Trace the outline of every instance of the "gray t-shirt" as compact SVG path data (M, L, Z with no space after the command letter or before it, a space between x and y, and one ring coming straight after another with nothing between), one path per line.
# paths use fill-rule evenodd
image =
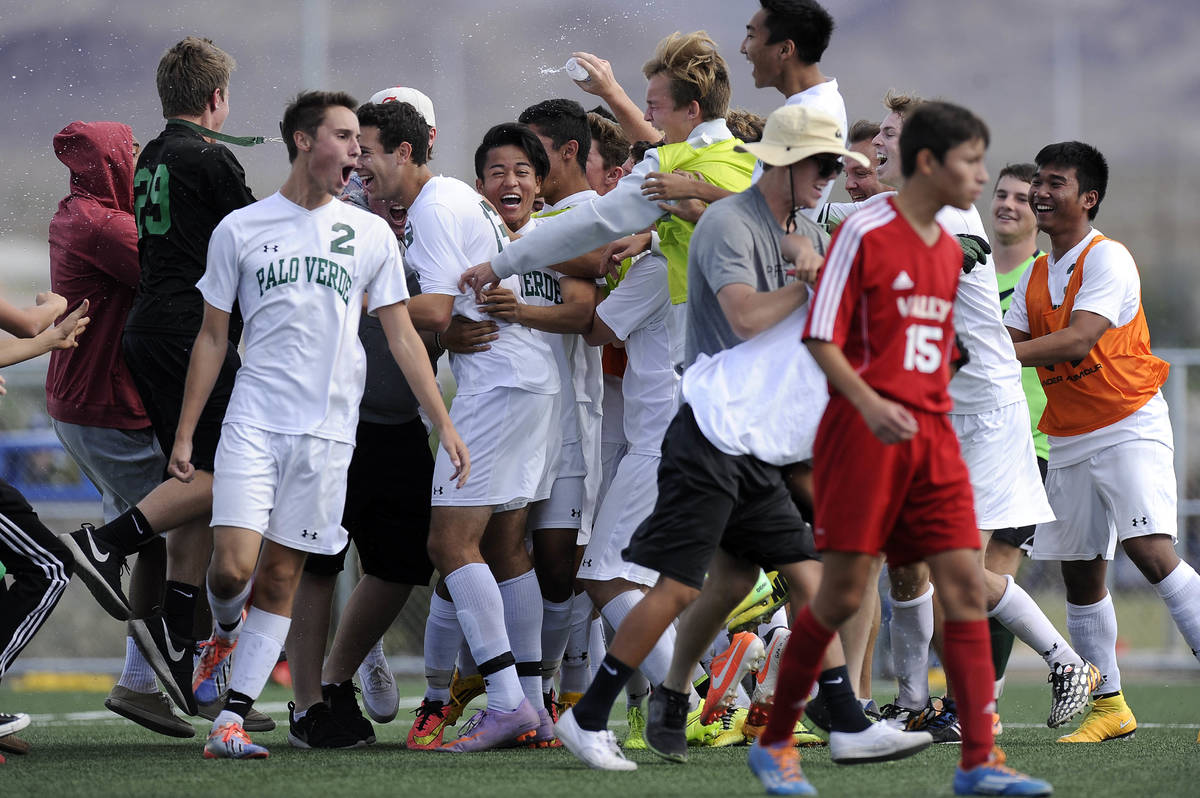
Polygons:
M784 273L790 266L781 257L780 244L784 232L757 186L714 203L707 209L696 226L689 245L685 367L693 363L699 354L715 354L742 342L726 318L717 298L717 293L727 285L738 283L749 285L759 292L771 292L795 280ZM825 254L829 237L819 226L797 213L797 232L809 237L818 253Z
M378 424L401 424L409 422L418 417L419 404L389 349L382 325L378 318L364 313L360 318L359 337L366 355L366 373L364 391L360 406L360 421ZM410 295L414 296L420 293L419 283L414 272L406 270L407 285ZM436 373L436 361L432 362Z

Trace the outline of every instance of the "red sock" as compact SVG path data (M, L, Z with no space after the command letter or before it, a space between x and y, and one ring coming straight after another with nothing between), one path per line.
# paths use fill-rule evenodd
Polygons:
M973 621L946 621L944 625L944 665L955 700L962 732L961 767L968 770L988 761L994 744L992 726L994 671L992 663L989 626L986 620Z
M820 663L824 653L835 632L819 623L812 614L809 607L805 606L793 621L791 634L781 660L774 703L769 715L767 724L760 738L760 745L766 745L792 739L794 727L802 712L809 693L818 675Z

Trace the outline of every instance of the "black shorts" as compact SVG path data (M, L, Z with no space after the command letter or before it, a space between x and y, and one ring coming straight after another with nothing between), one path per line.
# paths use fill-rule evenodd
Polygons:
M818 559L811 530L801 517L783 481L781 469L750 456L725 454L712 445L698 428L692 411L687 404L681 406L665 434L658 474L658 496L654 510L635 531L628 547L621 553L624 559L699 590L718 546L733 555L771 570L788 563Z
M342 523L357 549L364 573L388 582L413 585L428 585L435 570L427 551L430 522L430 493L434 464L425 427L419 418L403 424L378 424L360 421L356 435L356 447L348 470L346 500ZM334 555L308 555L304 570L319 575L335 575L343 569L347 547Z
M159 335L137 331L126 331L123 337L123 353L161 449L169 459L172 450L182 404L187 371L194 339L182 336ZM196 469L212 472L222 424L232 391L236 374L241 365L236 346L229 342L221 369L194 431L192 461Z
M1036 525L1030 525L1018 528L1008 528L996 530L991 533L991 538L1007 544L1015 548L1024 548L1027 552L1032 550L1033 541ZM1043 484L1046 478L1048 463L1046 459L1038 457L1038 464Z

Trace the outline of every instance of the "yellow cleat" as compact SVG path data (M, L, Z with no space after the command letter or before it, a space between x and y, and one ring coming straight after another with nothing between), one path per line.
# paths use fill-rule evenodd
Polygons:
M647 750L647 745L644 737L645 727L645 717L641 706L632 706L627 708L627 715L629 734L621 745L626 750Z
M463 677L456 668L453 675L450 687L450 702L445 708L445 725L455 725L465 708L476 698L486 692L483 676L479 674Z
M1116 695L1094 701L1075 732L1058 738L1059 743L1090 743L1133 738L1137 725L1136 719L1128 706L1122 693L1118 691Z
M726 625L731 635L741 631L754 631L759 624L768 620L782 606L787 603L789 596L789 589L785 578L775 572L766 573L760 570L759 578L750 594L735 608L727 618Z
M577 704L583 696L583 692L572 692L568 691L557 695L556 704L559 716Z
M700 719L703 709L702 704L694 710L688 713L685 734L688 745L696 746L708 745L709 741L722 731L720 719L707 725L701 723Z
M727 747L737 745L743 745L747 743L743 730L745 721L748 715L749 710L745 708L731 708L720 717L717 722L721 729L706 743L710 747Z

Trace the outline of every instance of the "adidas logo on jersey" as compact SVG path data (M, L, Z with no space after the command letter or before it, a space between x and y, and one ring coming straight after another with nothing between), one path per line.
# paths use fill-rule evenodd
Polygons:
M906 271L902 270L895 279L892 284L892 289L897 291L910 290L916 286Z

